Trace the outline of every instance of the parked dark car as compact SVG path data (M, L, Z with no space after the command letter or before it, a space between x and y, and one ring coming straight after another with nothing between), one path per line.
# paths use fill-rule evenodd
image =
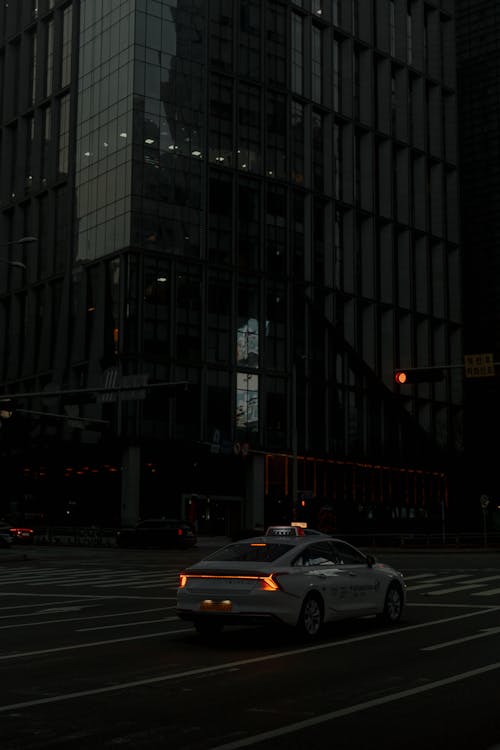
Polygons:
M10 533L15 543L32 544L34 543L34 539L35 533L33 528L27 527L22 527L14 526L10 528Z
M167 547L186 548L194 546L197 542L197 536L189 523L176 518L162 518L160 519L147 519L140 522L134 527L121 529L117 534L117 546L122 547Z

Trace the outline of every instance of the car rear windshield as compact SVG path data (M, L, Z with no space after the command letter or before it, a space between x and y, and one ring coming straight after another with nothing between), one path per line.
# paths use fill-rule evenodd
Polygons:
M207 559L217 561L270 562L277 559L293 548L294 545L267 543L257 543L247 542L233 544L219 550L211 555Z

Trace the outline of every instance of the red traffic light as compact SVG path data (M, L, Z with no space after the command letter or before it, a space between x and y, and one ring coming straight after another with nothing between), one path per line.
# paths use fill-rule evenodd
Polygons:
M431 383L441 381L444 377L444 369L440 367L430 367L426 368L410 368L406 370L394 370L394 382L400 385L406 385L422 383Z

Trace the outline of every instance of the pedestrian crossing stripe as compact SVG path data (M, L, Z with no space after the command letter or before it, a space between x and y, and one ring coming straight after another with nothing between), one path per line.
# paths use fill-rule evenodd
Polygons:
M0 572L0 588L6 587L7 591L12 586L27 586L34 588L49 586L60 588L67 588L88 587L104 589L111 588L177 588L180 572L176 569L158 569L137 571L137 568L122 570L100 568L93 570L84 571L75 568L62 571L61 568L50 568L42 570L38 567L23 568L7 570L7 576Z
M130 567L119 569L97 567L93 569L51 567L42 569L38 566L23 566L0 570L0 590L4 593L13 592L13 586L34 589L45 587L52 587L60 589L72 589L85 588L100 589L103 594L108 590L128 588L139 590L155 589L169 591L177 589L180 571L176 568L149 568L141 570ZM410 595L420 595L434 598L463 592L475 597L486 597L500 594L500 571L494 572L494 567L490 575L480 576L473 572L452 572L444 571L445 575L433 572L418 573L406 576L407 590Z

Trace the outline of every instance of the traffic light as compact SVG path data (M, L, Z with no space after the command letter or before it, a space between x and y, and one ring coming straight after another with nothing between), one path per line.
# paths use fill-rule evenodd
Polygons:
M413 368L394 370L394 382L400 385L407 385L421 383L429 383L441 381L444 377L444 369L437 367L432 367L428 368Z

